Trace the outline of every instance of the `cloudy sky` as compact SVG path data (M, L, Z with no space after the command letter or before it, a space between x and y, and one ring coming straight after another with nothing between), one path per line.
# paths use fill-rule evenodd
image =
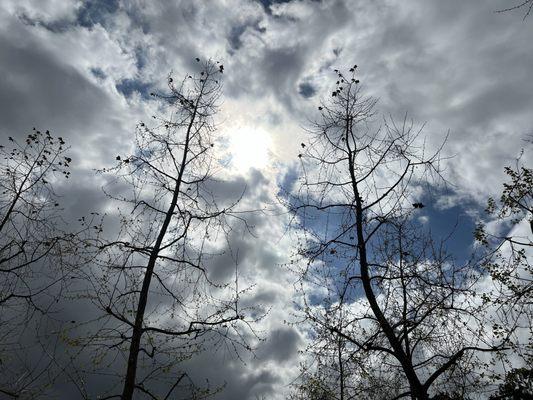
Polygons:
M233 0L205 1L151 0L3 0L0 4L0 138L23 137L35 126L65 138L71 146L74 181L59 189L65 198L65 212L69 219L104 208L106 200L93 169L113 165L116 154L128 154L137 122L149 119L158 106L148 93L163 89L170 71L180 77L197 68L195 57L216 59L225 64L223 102L219 115L220 155L231 160L226 173L231 181L248 188L245 204L270 206L269 218L256 217L256 237L232 237L240 252L239 265L245 276L256 284L254 299L272 310L260 326L266 339L254 356L239 362L226 352L203 355L190 366L193 376L207 376L211 382L227 382L227 387L216 399L254 399L263 394L279 400L298 373L299 352L305 345L305 331L283 322L292 320L294 277L284 266L293 249L286 227L288 217L275 206L278 185L297 170L299 145L305 138L305 128L315 115L321 99L329 94L335 69L358 64L364 92L377 98L380 115L401 118L406 113L418 124L424 124L429 147L437 148L448 134L444 155L452 156L446 163L446 178L453 184L443 196L432 200L424 212L437 231L449 228L444 221L464 221L455 248L459 255L467 253L474 214L484 207L487 196L497 194L504 178L503 167L512 163L523 147L530 156L532 146L522 140L533 133L533 85L532 18L523 20L523 11L495 13L512 4L512 0L326 0L308 1Z

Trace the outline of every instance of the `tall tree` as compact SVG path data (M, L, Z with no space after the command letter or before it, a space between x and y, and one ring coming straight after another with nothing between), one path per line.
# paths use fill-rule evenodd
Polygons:
M180 363L207 345L213 346L224 343L235 348L247 348L240 326L247 323L246 310L239 308L239 298L244 290L239 289L237 270L233 281L222 283L214 280L208 267L212 258L224 248L226 234L243 220L235 210L240 198L238 192L231 201L217 195L214 174L221 166L213 153L216 139L214 118L220 97L220 81L224 68L219 62L197 60L200 70L177 83L171 75L168 79L169 94L152 94L171 110L169 117L155 118L156 124L140 123L136 132L135 148L130 156L116 156L119 165L103 172L118 177L105 189L115 202L122 203L120 215L116 217L120 226L117 239L104 240L106 225L93 225L98 237L90 242L98 252L90 277L94 290L92 297L103 312L102 327L97 335L83 342L83 346L97 346L96 360L110 359L122 382L122 394L115 393L105 398L133 399L134 393L151 398L171 398L188 379L187 374L180 369ZM115 350L126 360L124 365L117 361Z
M309 130L309 141L302 143L300 187L290 199L290 206L304 235L298 255L305 266L301 271L302 307L303 315L310 324L345 340L347 359L358 359L361 372L349 386L364 388L372 381L364 379L366 371L380 371L380 365L385 365L381 380L383 386L399 372L403 378L397 398L408 397L421 400L440 393L463 396L482 379L481 372L486 365L478 355L485 352L498 352L505 349L509 334L506 328L495 324L494 333L490 328L492 321L487 310L489 306L479 298L476 285L483 276L478 265L472 262L457 262L446 253L444 243L433 240L418 218L425 205L420 201L425 183L440 177L440 148L429 155L421 132L405 119L400 125L388 119L380 129L373 129L371 123L376 100L362 96L355 66L346 74L336 70L336 85L330 100L320 105L320 117ZM396 383L389 393L399 388Z

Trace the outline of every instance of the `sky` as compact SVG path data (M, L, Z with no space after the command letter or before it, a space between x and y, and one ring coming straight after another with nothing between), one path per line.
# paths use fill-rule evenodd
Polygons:
M289 218L276 199L281 184L297 174L299 146L306 137L305 128L317 114L317 105L329 94L334 78L333 69L358 65L363 92L378 99L378 119L390 116L401 119L406 114L425 131L428 149L436 149L447 139L443 154L450 157L443 164L449 187L425 198L424 220L438 234L447 234L459 220L458 232L450 246L459 258L466 257L472 243L470 233L489 196L497 195L505 177L503 171L525 148L524 159L531 155L532 144L523 140L533 134L533 84L532 19L523 19L523 11L496 13L514 2L505 0L378 0L294 0L290 1L248 0L195 1L161 0L3 0L0 4L0 140L25 137L34 126L64 138L71 145L73 180L59 188L66 220L105 209L107 200L101 189L104 179L93 170L113 165L116 154L127 154L132 148L135 126L159 110L150 92L164 90L169 72L180 77L197 68L195 58L220 60L224 65L223 100L218 116L220 156L229 162L225 175L230 193L246 188L244 205L268 208L268 217L254 216L255 236L234 235L231 246L239 249L239 267L245 280L255 284L252 300L270 311L258 330L265 334L255 353L240 361L227 351L202 355L188 364L192 376L227 386L215 399L282 399L297 374L307 339L305 329L286 322L294 321L294 275L285 266L294 247L287 229ZM228 273L220 260L220 275Z

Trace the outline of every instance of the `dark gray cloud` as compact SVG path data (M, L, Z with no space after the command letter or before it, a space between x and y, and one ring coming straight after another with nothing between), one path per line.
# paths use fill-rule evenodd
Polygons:
M310 98L314 96L316 94L316 90L313 86L312 84L305 82L299 84L299 94L306 98Z
M279 364L282 364L292 359L295 355L298 349L298 345L301 339L297 331L291 328L279 328L281 329L276 329L271 332L265 345L260 348L259 357L263 360L272 360Z
M255 365L246 368L237 361L232 360L222 352L213 354L204 354L189 366L190 374L194 381L200 383L205 381L205 376L210 376L210 383L211 387L224 386L223 391L216 397L222 399L250 399L261 398L261 396L270 396L278 390L283 381L283 377L279 376L274 369L267 368Z
M229 34L227 38L229 44L232 50L236 51L242 47L243 43L241 37L248 29L252 29L256 31L260 34L265 32L266 30L265 28L260 26L260 21L249 21L242 24L238 24L233 26L231 26Z
M0 37L0 55L2 59L2 77L0 81L0 105L4 117L1 129L4 135L19 137L25 136L34 125L40 129L49 129L54 135L64 137L70 145L74 145L73 151L79 154L78 160L85 155L82 149L92 148L99 152L98 156L111 158L110 149L120 148L120 141L125 132L123 128L125 124L123 106L117 103L109 93L70 64L68 57L75 55L64 54L63 58L45 49L39 36L33 35L26 25L15 19L4 28L9 32L9 36L4 35ZM100 68L92 71L100 71L100 78L103 73ZM24 39L14 40L15 36Z
M91 120L95 114L100 114L106 107L100 108L103 100L107 100L102 90L85 79L78 71L42 50L37 41L30 39L15 42L4 38L0 43L0 54L2 58L3 76L1 83L0 103L6 116L3 129L15 132L21 127L31 128L30 124L42 125L47 124L51 129L65 131L82 126L92 125ZM11 26L20 36L25 34L23 27ZM91 107L87 110L82 111L85 107ZM112 105L108 100L108 106Z

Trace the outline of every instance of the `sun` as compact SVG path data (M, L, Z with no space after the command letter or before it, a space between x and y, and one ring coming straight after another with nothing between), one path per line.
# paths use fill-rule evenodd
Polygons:
M231 163L233 167L242 172L246 171L251 168L255 168L259 169L263 168L268 164L270 157L271 139L268 133L260 129L248 128L250 129L239 129L230 134L229 143L229 150L231 154Z

